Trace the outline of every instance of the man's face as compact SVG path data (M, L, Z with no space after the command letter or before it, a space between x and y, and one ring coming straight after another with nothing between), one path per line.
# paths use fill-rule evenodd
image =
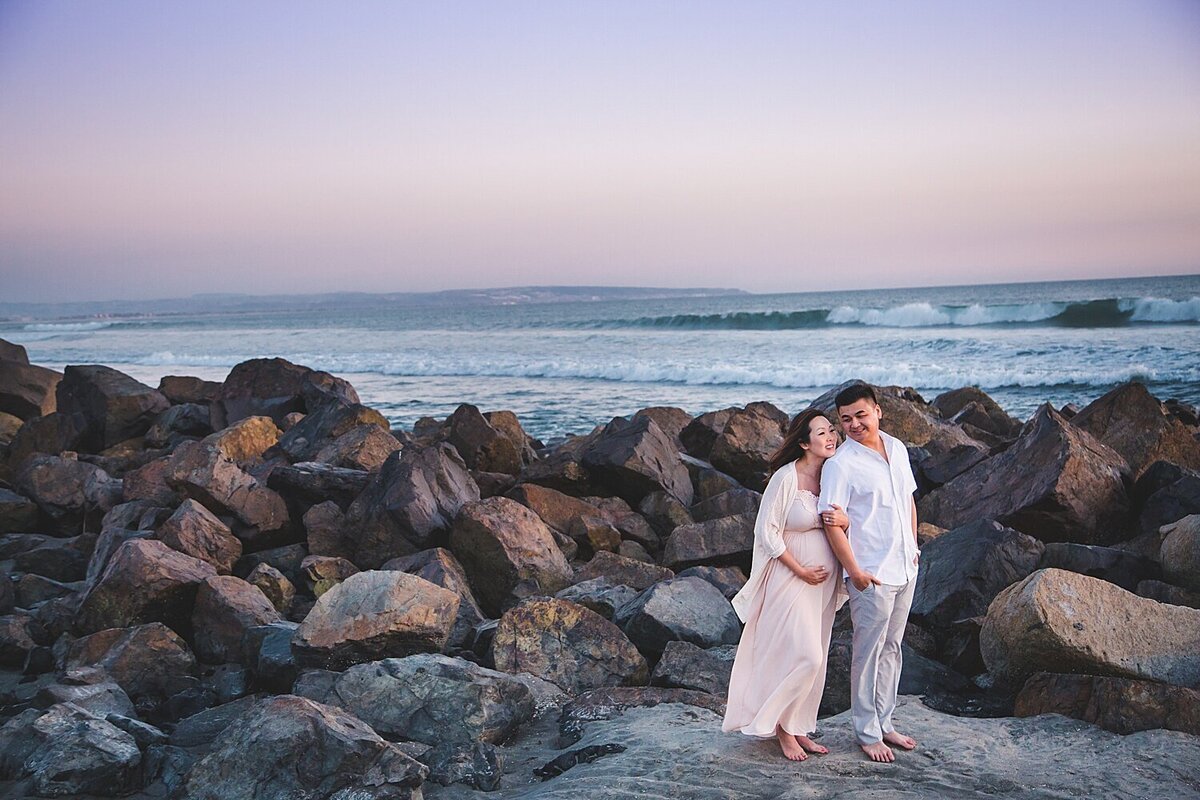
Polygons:
M847 437L861 443L873 440L877 434L881 417L881 410L879 406L864 397L847 406L843 406L838 409L840 423Z

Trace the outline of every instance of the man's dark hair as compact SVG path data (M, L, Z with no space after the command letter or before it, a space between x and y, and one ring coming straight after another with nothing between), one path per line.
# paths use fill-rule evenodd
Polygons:
M837 409L850 405L860 400L865 399L870 400L873 404L878 405L878 400L875 392L871 386L865 383L860 382L851 385L839 392L836 396L835 401L835 405Z

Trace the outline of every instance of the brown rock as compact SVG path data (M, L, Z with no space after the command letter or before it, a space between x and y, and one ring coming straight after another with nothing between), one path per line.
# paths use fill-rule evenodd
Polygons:
M927 544L947 532L948 529L937 526L927 522L920 522L917 531L918 546L923 548Z
M1153 680L1193 687L1200 687L1200 610L1161 604L1132 594L1106 581L1055 569L1042 569L999 593L989 607L980 637L981 652L988 669L999 681L1016 686L1038 671L1073 672Z
M351 429L334 440L317 452L313 460L344 468L371 472L380 468L389 455L401 449L401 444L392 434L377 424L365 424Z
M360 572L356 566L344 558L329 556L310 555L304 558L301 564L301 570L309 591L314 597L318 598L351 576Z
M595 493L599 489L599 485L593 478L589 470L582 462L583 453L599 435L602 428L597 428L591 434L569 438L526 466L519 477L519 483L537 484L571 495L578 496Z
M575 573L572 582L576 584L602 577L608 578L614 584L627 586L641 591L658 582L675 577L674 572L667 568L627 558L614 553L598 552L595 556Z
M243 637L250 628L275 622L281 619L280 614L258 587L231 575L210 577L198 587L192 619L196 655L202 660L211 663L235 662L247 663L246 655L242 650Z
M0 360L0 411L24 420L46 415L56 411L56 388L62 378L61 374L47 368L14 361Z
M371 474L364 470L339 467L317 462L302 462L294 465L277 465L272 468L267 480L268 487L284 495L289 501L302 507L331 501L343 509L348 507L365 489L371 480Z
M24 423L20 418L5 412L0 412L0 444L8 444L14 439L18 431Z
M680 437L681 432L693 421L693 417L681 408L663 406L665 407L650 407L639 410L633 416L634 420L644 417L651 418L676 446L678 450L684 451L685 449Z
M1104 544L1124 538L1129 520L1129 506L1125 486L1129 470L1121 456L1065 420L1046 404L1031 419L1016 442L1001 454L988 459L920 500L919 517L942 527L951 528L982 518L991 518L1044 541L1073 541L1090 544Z
M24 495L33 500L48 520L53 530L66 536L81 533L89 517L103 514L108 508L97 507L93 500L98 499L88 489L109 482L109 476L96 466L75 460L49 455L35 455L25 460L15 477L16 488Z
M171 470L168 481L172 487L203 504L211 510L236 517L243 524L263 532L279 531L290 525L287 509L281 496L257 480L220 452L216 445L203 442L187 442L176 449L171 460Z
M443 443L432 447L405 450L391 455L347 511L346 530L355 532L347 544L351 551L350 560L364 568L374 568L392 558L424 549L437 538L445 535L462 505L479 499L479 492L458 452L451 445Z
M239 464L252 464L261 461L264 453L278 442L281 433L271 418L263 416L251 416L240 419L227 427L211 434L204 439L204 443L212 445L226 458Z
M496 616L522 598L535 595L550 595L571 583L571 568L555 542L551 531L536 514L515 501L500 496L465 504L455 519L450 535L450 547L470 578L481 606L490 614Z
M743 566L747 568L753 550L754 526L757 512L749 512L681 526L674 531L667 541L663 553L663 564L677 570L702 564Z
M58 410L68 414L74 412L81 413L87 423L80 442L81 448L90 452L97 452L124 440L144 434L159 414L169 407L169 401L157 391L112 368L99 365L67 366L56 390Z
M664 491L686 505L691 503L693 491L689 475L674 444L651 418L644 417L632 422L617 418L609 423L582 453L581 461L591 476L630 504L637 505L649 492Z
M277 569L266 563L260 563L255 566L248 575L246 582L260 589L277 611L281 614L286 615L290 609L295 596L296 589L289 579Z
M457 449L470 469L491 472L498 472L515 475L521 471L522 463L520 445L491 425L475 406L462 403L447 420L447 439Z
M242 554L242 544L224 523L199 503L190 499L184 501L175 512L158 530L158 538L174 549L212 565L218 574L227 575L231 573L234 565Z
M85 597L79 611L77 625L84 634L114 627L126 627L159 621L185 634L189 629L191 613L197 590L202 581L217 574L213 567L207 563L175 551L162 542L142 539L131 539L120 545L110 559L98 582Z
M38 646L33 637L33 629L34 619L32 615L20 610L0 617L0 667L4 667L20 669L25 663L30 653Z
M1200 609L1200 591L1192 591L1160 581L1151 579L1142 581L1137 585L1135 593L1139 596L1155 600L1162 603Z
M82 580L86 577L87 567L98 538L96 534L86 533L72 538L45 537L27 534L18 536L24 541L13 548L18 551L12 556L16 570L48 577L57 581L70 582ZM3 537L2 541L9 541L19 537Z
M1200 591L1200 514L1188 516L1163 528L1164 537L1160 553L1160 561L1164 575L1169 582L1194 591Z
M1165 406L1150 394L1142 383L1129 382L1115 388L1086 407L1071 419L1071 424L1090 433L1097 439L1122 455L1129 465L1136 480L1154 461L1164 460L1190 469L1200 469L1200 440L1195 439L1194 430L1167 413Z
M213 433L208 405L186 403L172 406L157 417L153 425L149 428L144 437L144 444L149 447L168 447L188 438L201 437Z
M621 544L621 534L616 528L603 518L591 516L582 516L575 519L568 534L573 539L583 548L586 553L594 553L600 551L608 551L615 552Z
M542 444L528 435L524 430L514 412L504 410L485 412L483 416L492 427L508 438L516 447L521 457L522 464L527 464L537 459L536 450L541 448Z
M646 496L639 505L638 511L649 524L660 538L666 538L679 525L689 524L695 521L687 507L665 492L655 492Z
M19 364L30 364L26 348L22 345L10 342L6 340L0 339L0 362L13 362Z
M317 453L344 435L360 427L369 425L380 428L385 434L391 426L380 412L357 403L351 404L326 404L312 411L288 430L279 440L279 447L292 462L319 460Z
M566 600L551 598L533 598L524 601L504 614L499 623L492 646L496 669L511 673L526 672L555 683L572 695L598 687L645 684L649 675L646 661L619 628L591 610Z
M357 395L349 384L326 373L320 373L280 358L268 359L253 359L236 365L227 376L213 405L214 427L224 427L244 417L258 415L269 416L278 423L289 413L299 411L310 413L326 403L332 402L359 403Z
M582 516L594 516L600 513L597 507L580 499L542 485L531 483L522 483L507 492L507 496L534 511L551 528L565 534L569 532L573 521Z
M158 391L166 397L173 404L210 404L218 397L222 384L217 382L208 381L190 376L164 376L160 381Z
M462 647L469 643L473 635L475 626L484 620L483 612L479 607L462 566L449 550L442 548L435 548L411 555L393 559L383 565L382 569L402 571L414 575L457 594L460 600L457 615L448 642L451 647Z
M196 685L196 660L184 639L160 621L134 627L113 627L72 641L62 666L68 675L76 670L99 667L131 697L139 712L146 712L188 687Z
M171 460L169 456L155 459L124 475L122 487L125 502L136 500L147 500L161 506L176 507L183 498L169 485L168 480L171 470Z
M977 387L968 386L943 393L934 399L931 404L940 413L942 418L949 420L959 415L970 406L973 406L966 416L953 420L959 424L966 422L987 432L1006 439L1016 438L1023 424L1009 415L988 395Z
M724 428L713 442L709 457L714 467L732 476L745 486L760 491L766 484L769 458L782 444L787 421L785 417L763 411L761 407L752 404L746 408L731 414Z
M353 575L320 597L295 634L293 646L299 660L310 665L340 670L353 664L422 652L436 652L444 649L456 615L459 601L457 594L411 575L394 571L367 571Z
M689 455L698 459L709 459L712 448L717 438L723 432L728 421L733 414L741 410L735 407L732 407L718 411L705 413L697 417L680 431L679 438L684 447Z
M1200 691L1162 683L1113 677L1039 672L1029 678L1016 698L1013 716L1024 717L1053 713L1080 719L1119 734L1128 734L1151 729L1167 729L1200 735Z
M329 501L312 506L304 515L303 522L307 535L308 552L313 555L338 555L343 552L342 529L344 522L344 515L336 502Z

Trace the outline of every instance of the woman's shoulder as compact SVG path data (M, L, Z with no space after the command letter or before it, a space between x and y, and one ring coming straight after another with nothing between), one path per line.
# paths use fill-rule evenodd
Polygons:
M778 485L789 480L794 481L796 477L795 466L795 459L784 465L772 473L768 481L767 486Z

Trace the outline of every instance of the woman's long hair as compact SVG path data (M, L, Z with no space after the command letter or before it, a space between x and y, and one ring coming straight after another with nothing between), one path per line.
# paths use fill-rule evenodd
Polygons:
M772 473L802 456L805 452L800 443L807 443L809 438L813 421L819 417L828 418L824 412L816 408L809 408L794 417L789 426L782 444L769 460L769 469Z

